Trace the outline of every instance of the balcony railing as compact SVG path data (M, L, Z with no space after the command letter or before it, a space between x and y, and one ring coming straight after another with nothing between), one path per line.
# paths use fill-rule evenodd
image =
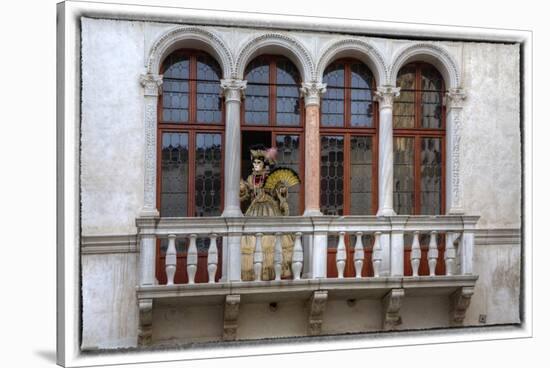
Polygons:
M309 294L332 293L349 297L389 296L401 300L404 290L416 291L437 288L453 293L459 290L455 320L461 322L477 277L473 273L474 230L478 216L397 216L385 217L363 216L346 216L342 217L322 216L318 217L158 218L138 218L137 223L140 245L140 284L137 291L141 309L148 310L154 298L199 296L216 298L225 297L226 303L237 295L260 295L295 292L298 297ZM241 281L241 243L243 236L254 240L253 264L254 278L249 281ZM267 255L263 253L262 238L271 235L275 241L273 260L274 274L270 280L262 279L262 268ZM283 238L290 234L293 239L291 258L291 277L282 278ZM168 239L168 244L163 257L165 261L158 263L163 269L157 271L157 239ZM178 254L176 244L177 239L186 241L188 247ZM202 239L208 250L202 254L197 248L197 239ZM166 283L159 284L156 275L164 273ZM176 273L184 276L176 283ZM389 313L386 323L392 320ZM140 323L141 329L147 324Z

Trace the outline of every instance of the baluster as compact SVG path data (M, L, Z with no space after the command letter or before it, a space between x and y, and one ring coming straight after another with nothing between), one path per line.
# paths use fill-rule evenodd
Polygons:
M176 270L177 254L175 244L176 235L170 234L168 237L168 247L166 252L165 265L165 270L167 278L167 285L174 285L174 278Z
M336 263L337 268L338 272L338 278L343 278L343 274L345 266L347 256L346 253L345 242L344 240L345 232L339 232L339 239L337 248Z
M301 240L302 233L298 231L295 235L295 239L292 257L292 271L294 280L298 280L300 279L303 263L303 250Z
M356 278L361 278L364 258L364 250L363 246L362 237L363 233L361 232L357 232L356 235L356 241L354 251L354 258L355 270Z
M281 280L282 263L283 259L282 246L282 234L280 233L276 233L275 249L274 258L274 260L275 280Z
M437 232L435 231L431 231L430 238L428 254L428 259L430 276L435 276L435 270L437 262L438 254L437 244L436 240Z
M195 275L197 270L198 258L196 243L197 234L190 234L190 240L187 255L187 264L188 284L194 284Z
M208 252L207 262L208 266L207 266L209 278L209 283L215 283L215 276L217 269L218 261L217 236L216 234L211 234L210 238L210 242Z
M418 271L421 259L421 250L419 240L419 231L415 231L412 245L411 250L411 263L413 275L414 277L418 277Z
M255 278L256 282L261 280L262 268L263 259L262 244L262 238L263 234L261 233L257 233L256 235L256 239L255 248L253 256L253 263Z
M456 255L456 251L454 246L454 242L457 237L457 234L453 232L446 232L446 244L444 257L445 259L446 271L446 275L450 276L454 274Z
M379 277L382 258L382 249L380 241L380 236L382 233L378 231L379 232L375 232L375 239L373 247L372 258L374 277Z

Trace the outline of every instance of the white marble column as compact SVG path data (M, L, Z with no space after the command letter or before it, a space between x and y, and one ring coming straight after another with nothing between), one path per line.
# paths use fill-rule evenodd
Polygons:
M394 98L399 96L399 88L388 86L383 86L377 88L376 95L376 99L379 103L379 145L378 149L379 153L378 174L378 208L377 216L391 216L395 215L393 208L393 125L392 116L393 102Z
M221 82L221 88L225 97L225 114L226 118L225 137L224 182L224 210L222 216L227 217L239 217L243 216L240 206L240 199L239 195L241 168L241 142L240 119L240 111L241 101L246 85L246 81L234 79L223 79Z
M157 144L157 107L158 97L161 93L162 79L162 75L150 74L146 74L140 76L140 81L144 89L144 160L144 197L143 206L140 212L140 217L158 217L159 213L156 207L156 182Z
M319 133L320 119L320 113L319 109L321 96L326 90L326 84L314 82L309 83L303 83L300 90L305 102L305 140L304 144L305 152L305 174L303 179L305 183L305 203L304 216L321 216L320 205L320 137Z
M452 89L447 92L445 101L447 114L446 121L447 138L446 139L446 210L447 214L464 214L462 198L462 184L460 178L460 161L461 157L460 150L462 123L462 116L463 102L467 95L460 89Z

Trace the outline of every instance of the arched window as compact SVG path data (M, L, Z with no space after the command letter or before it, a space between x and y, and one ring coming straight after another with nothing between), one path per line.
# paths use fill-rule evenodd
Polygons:
M426 215L438 215L444 213L445 131L445 112L443 102L445 90L443 78L436 68L429 64L419 62L406 65L399 71L397 79L397 86L401 88L400 97L395 100L393 111L394 145L394 209L397 214Z
M304 169L303 131L304 119L304 109L300 93L301 80L299 71L293 63L288 58L278 55L261 55L252 60L246 67L244 77L247 82L246 97L243 104L241 121L242 139L242 176L245 180L250 173L251 167L249 149L252 145L262 144L266 147L278 147L277 166L291 168L299 174L302 184L290 188L288 193L289 215L301 215L303 211ZM243 203L243 212L247 205Z
M378 122L373 97L375 82L372 73L364 63L353 59L340 59L328 66L323 75L323 81L328 86L321 102L321 150L320 197L321 211L326 215L368 215L376 213L377 207L377 142L376 135Z
M220 79L222 75L221 69L216 60L206 53L192 50L178 50L167 57L162 66L163 82L163 92L159 99L158 135L160 139L159 152L160 160L158 180L158 206L161 216L172 217L216 216L221 214L223 202L223 144L224 125L223 102L219 93Z

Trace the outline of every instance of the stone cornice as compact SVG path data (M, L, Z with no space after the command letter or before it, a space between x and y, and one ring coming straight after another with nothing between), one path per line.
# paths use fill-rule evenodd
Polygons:
M304 98L305 105L306 107L312 105L319 106L320 104L321 95L326 92L326 84L324 83L312 82L314 83L302 83L302 87L300 89L301 94Z
M81 254L85 255L94 254L105 254L128 253L134 253L138 251L137 247L136 234L128 234L126 235L104 235L82 236L81 241Z

